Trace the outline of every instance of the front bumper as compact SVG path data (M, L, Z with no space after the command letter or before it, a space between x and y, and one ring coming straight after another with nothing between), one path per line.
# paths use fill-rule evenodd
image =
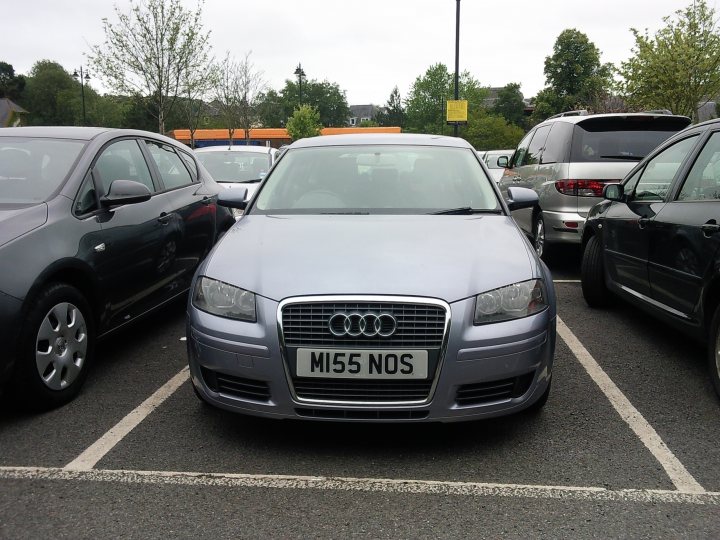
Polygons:
M192 382L203 400L220 408L251 415L279 418L356 421L459 421L510 414L529 407L543 395L550 383L555 345L555 317L553 308L520 320L473 327L474 299L468 299L450 304L450 319L443 352L432 389L427 399L415 404L397 404L323 403L298 398L293 389L279 332L277 302L257 297L257 323L247 323L217 317L188 306L187 345Z

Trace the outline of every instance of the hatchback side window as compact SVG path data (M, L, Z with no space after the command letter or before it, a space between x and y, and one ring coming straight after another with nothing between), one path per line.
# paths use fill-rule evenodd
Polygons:
M97 197L91 172L88 172L76 197L73 209L76 216L84 216L93 212L99 209Z
M696 144L698 136L696 135L682 140L665 149L648 162L636 186L633 198L635 200L664 200L677 172Z
M716 200L720 200L720 133L716 132L709 138L692 167L686 179L678 196L678 201Z
M172 147L153 141L146 141L147 146L161 176L165 189L172 189L192 184L193 180L183 161L177 154Z
M125 139L110 145L102 151L94 166L98 188L102 191L101 195L106 195L113 181L118 180L131 180L139 182L147 186L151 192L155 191L148 166L135 139Z
M561 162L566 162L569 157L569 153L572 137L573 125L563 122L555 122L552 126L551 130L544 145L544 149L541 156L541 164L548 164Z
M548 134L552 126L548 124L547 126L543 126L537 129L532 139L528 148L528 151L523 161L522 165L534 165L539 163L541 153L547 139Z
M529 144L531 139L535 132L531 131L522 139L517 148L512 158L512 161L509 168L513 168L521 165L527 153Z

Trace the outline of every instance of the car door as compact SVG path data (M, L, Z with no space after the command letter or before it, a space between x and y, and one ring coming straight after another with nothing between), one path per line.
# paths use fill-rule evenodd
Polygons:
M676 174L695 146L697 139L696 134L676 142L664 149L645 164L643 168L635 172L625 184L626 201L622 202L614 202L609 208L603 221L603 239L607 270L612 280L629 292L648 298L652 297L648 273L649 235L653 219L664 207Z
M648 269L653 298L682 316L692 318L699 314L703 285L707 277L713 270L713 260L720 247L720 132L713 132L709 137L674 194L673 200L664 206L655 216L650 232L649 264Z
M165 200L159 193L137 138L127 138L113 142L101 150L93 164L91 174L93 185L101 197L107 193L111 183L115 180L133 180L146 185L152 194L149 200L133 204L127 204L100 209L97 216L102 229L100 240L95 247L96 255L95 262L101 287L105 295L107 325L113 327L130 320L167 299L169 295L167 279L161 267L160 250L168 234L169 209Z
M167 274L172 277L177 288L183 290L189 286L195 269L211 248L215 239L215 223L217 210L215 194L208 190L199 179L197 165L192 157L168 144L146 138L145 145L151 162L163 186L163 196L169 209L169 228L171 233L160 248Z

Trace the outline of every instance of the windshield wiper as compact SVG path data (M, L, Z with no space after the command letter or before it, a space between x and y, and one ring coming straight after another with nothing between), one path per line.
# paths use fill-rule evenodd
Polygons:
M620 155L602 155L600 156L601 158L618 159L629 160L638 161L642 160L644 156L640 156Z
M500 214L502 210L496 209L478 209L470 207L460 207L456 208L441 210L428 213L431 215L448 215L455 214L459 215L482 214Z

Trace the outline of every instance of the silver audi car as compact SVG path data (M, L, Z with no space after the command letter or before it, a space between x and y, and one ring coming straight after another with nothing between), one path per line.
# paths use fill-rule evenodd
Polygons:
M544 406L550 390L556 335L556 303L551 275L510 215L510 210L536 205L538 196L531 190L511 187L504 201L473 148L462 139L427 135L394 134L325 136L300 140L287 149L249 203L243 187L221 191L218 204L245 211L201 265L194 278L188 306L187 341L192 383L199 398L215 406L240 413L277 418L354 421L457 421L504 415Z

